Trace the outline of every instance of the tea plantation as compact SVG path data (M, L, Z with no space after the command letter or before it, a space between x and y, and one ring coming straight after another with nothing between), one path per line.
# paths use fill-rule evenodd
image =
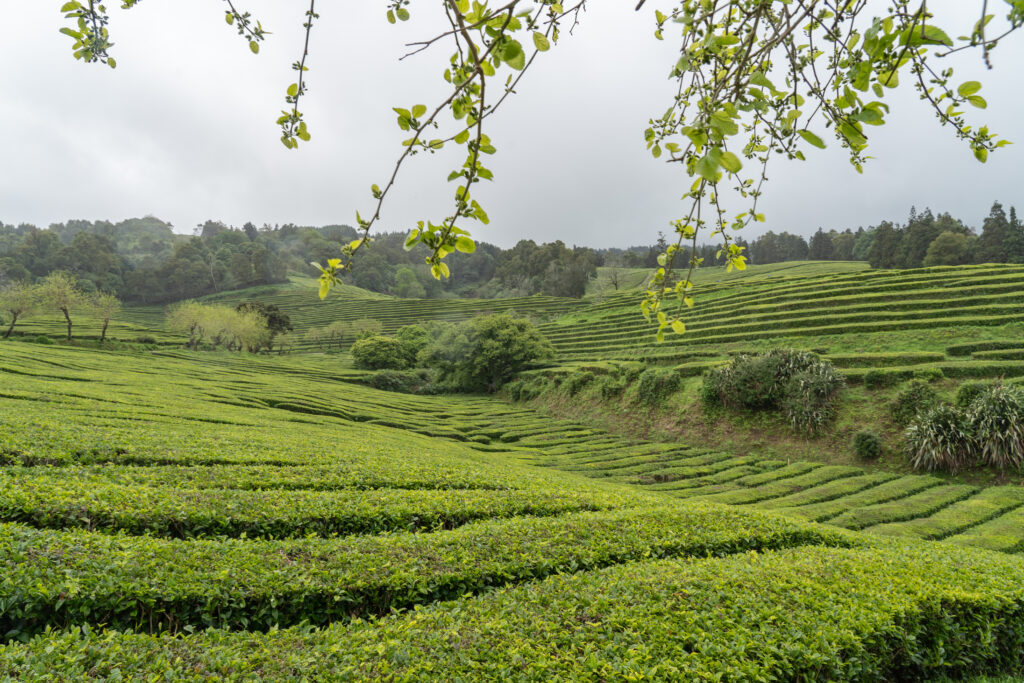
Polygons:
M361 374L325 363L324 358L171 351L117 352L7 341L0 348L0 549L5 574L0 589L0 677L10 680L641 680L901 680L1015 673L1024 665L1024 499L1015 487L978 488L928 476L900 476L811 462L781 462L671 443L629 439L487 397L418 396L375 391L355 382Z
M1024 674L1024 489L1008 474L996 483L811 455L832 446L827 439L803 441L798 456L714 446L709 441L631 436L593 420L557 419L547 403L461 395L428 396L376 391L344 353L251 354L183 351L180 336L164 331L161 307L127 308L108 334L138 345L45 345L29 343L37 334L60 336L62 320L32 319L0 351L0 680L922 680ZM859 264L792 263L752 268L745 274L702 271L687 334L660 345L637 312L633 273L617 291L595 285L587 299L400 300L343 287L320 303L308 281L212 297L226 304L258 299L288 312L299 332L340 320L376 319L386 333L425 320L462 321L484 312L511 312L533 318L555 346L556 358L524 374L520 386L548 383L555 401L580 374L611 378L646 367L671 371L690 392L702 373L742 353L781 345L815 350L842 371L856 399L841 419L862 422L891 386L916 376L950 392L964 379L1024 376L1024 266L994 266L868 272ZM639 414L650 408L626 395L613 400ZM88 338L96 322L84 318L75 329Z

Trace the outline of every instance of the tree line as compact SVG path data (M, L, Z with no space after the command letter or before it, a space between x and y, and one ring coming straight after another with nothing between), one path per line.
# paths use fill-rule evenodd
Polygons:
M8 225L0 222L0 282L36 282L57 270L74 276L84 293L107 292L129 303L168 303L245 287L286 282L289 273L314 275L310 262L326 262L358 234L351 226L302 227L291 224L256 227L251 221L238 228L211 219L197 226L192 235L175 234L170 224L152 216L119 222L74 220L41 228L30 224ZM421 252L405 249L406 233L380 233L363 255L358 267L344 277L347 283L372 291L413 298L474 297L489 298L538 294L581 297L604 257L598 250L568 246L560 241L539 245L527 239L508 249L481 242L473 253L452 255L458 266L456 276L442 282L432 277Z

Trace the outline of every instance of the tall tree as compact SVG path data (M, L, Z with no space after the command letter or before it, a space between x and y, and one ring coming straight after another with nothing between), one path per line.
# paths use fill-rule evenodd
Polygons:
M874 237L868 255L868 261L871 267L888 269L898 267L900 262L903 237L903 233L890 222L884 220L874 231Z
M95 315L103 321L101 335L99 341L102 345L105 339L110 319L120 311L122 306L120 300L112 294L103 292L97 292L90 297L89 303Z
M828 260L832 259L833 253L833 246L830 236L819 227L817 231L811 238L809 245L809 258L812 260Z
M18 320L31 316L37 309L39 305L39 294L38 287L21 282L13 282L0 290L0 309L11 317L9 325L3 335L3 339L9 338Z
M74 277L66 273L57 271L47 276L39 286L39 297L43 307L53 310L58 310L64 315L67 331L67 341L72 341L72 321L70 311L87 302Z
M978 244L976 257L979 263L1006 263L1009 259L1009 251L1012 246L1013 238L1011 231L1010 224L1002 205L997 201L992 206L989 215L985 218Z

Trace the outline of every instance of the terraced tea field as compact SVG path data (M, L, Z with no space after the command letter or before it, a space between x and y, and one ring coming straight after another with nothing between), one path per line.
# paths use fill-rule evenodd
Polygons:
M699 680L870 680L1017 673L1024 667L1024 569L1019 524L1022 500L1011 487L978 489L932 477L902 477L844 467L733 456L678 444L630 440L489 398L409 396L375 391L353 382L359 373L326 369L325 359L235 356L176 352L112 353L11 342L0 345L0 549L5 574L0 586L0 679L309 680Z

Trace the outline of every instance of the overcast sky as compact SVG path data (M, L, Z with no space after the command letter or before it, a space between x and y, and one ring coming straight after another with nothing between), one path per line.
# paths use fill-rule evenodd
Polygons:
M300 48L303 2L241 0L272 34L257 57L223 20L224 3L213 0L147 0L128 12L111 5L116 70L74 61L57 1L2 2L4 21L0 23L0 149L4 172L0 189L0 222L45 225L74 218L119 220L152 213L186 233L208 217L230 223L353 224L355 209L370 213L369 185L385 183L405 137L395 126L391 107L437 102L447 85L441 78L449 50L444 46L398 63L406 42L431 36L433 3L413 3L413 22L387 25L384 2L319 2L321 16L312 38L308 95L303 107L314 140L291 152L280 145L276 123ZM497 181L475 190L492 223L474 230L478 238L508 247L523 237L600 247L651 243L684 208L679 198L688 183L680 168L652 160L641 136L648 119L666 109L673 89L664 76L675 59L671 42L652 39L654 1L635 14L632 1L594 2L575 33L541 58L493 122L490 133L499 153L489 161ZM976 54L959 61L960 79L982 79L989 108L969 115L1014 142L981 165L909 91L892 99L894 114L871 140L872 161L862 177L852 170L836 143L802 163L775 162L762 206L768 228L810 234L819 226L841 228L905 218L911 205L950 212L977 227L995 199L1024 208L1024 95L1018 70L1024 63L1024 35L1018 35L994 53L994 69L986 73ZM449 170L462 164L461 149L412 159L383 213L383 230L408 230L419 219L441 220L450 210L453 186L444 181ZM928 4L957 19L956 28L971 26L977 2L948 0Z

